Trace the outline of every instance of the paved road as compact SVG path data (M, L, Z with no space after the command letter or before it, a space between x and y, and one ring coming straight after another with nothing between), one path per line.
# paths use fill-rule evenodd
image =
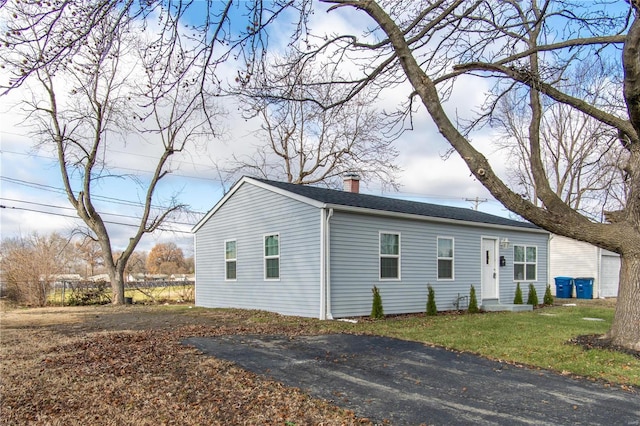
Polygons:
M185 342L212 356L234 362L247 370L270 377L287 385L300 388L314 396L333 401L336 405L354 410L357 415L380 423L386 418L393 425L418 425L422 423L439 425L470 424L516 425L520 424L587 425L640 425L640 394L580 379L574 379L551 372L517 367L468 354L457 353L417 343L382 337L336 334L316 336L225 336L209 338L188 338Z

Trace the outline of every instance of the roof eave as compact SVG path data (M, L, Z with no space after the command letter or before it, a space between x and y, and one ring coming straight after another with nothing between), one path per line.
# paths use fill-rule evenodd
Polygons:
M484 222L444 218L406 213L351 206L336 204L324 204L322 208L331 208L335 211L340 211L352 213L373 215L390 217L432 222L471 226L489 228L508 230L512 230L535 233L549 234L549 232L540 228L535 228L523 227L512 225L493 224Z

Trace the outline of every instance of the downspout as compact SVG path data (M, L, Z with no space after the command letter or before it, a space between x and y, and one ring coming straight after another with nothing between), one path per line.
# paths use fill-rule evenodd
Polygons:
M601 290L600 286L601 282L602 266L601 267L602 255L602 248L596 246L596 257L597 261L596 266L596 276L593 277L594 281L592 285L595 289L597 283L597 292L593 291L592 297L595 296L594 298L599 299L601 296Z
M325 248L326 252L325 256L326 262L326 273L325 277L326 283L325 282L326 290L326 319L332 320L333 318L331 311L331 283L330 274L331 268L330 245L330 220L334 213L334 209L330 208L327 215L326 224L326 241Z
M320 314L319 318L322 320L333 319L330 308L330 252L329 248L330 234L330 219L333 214L333 209L329 209L321 208L321 217L320 266L320 279L321 283L320 304Z
M197 281L198 283L197 274L197 235L198 234L194 233L194 257L193 255L194 263L194 275L195 279L194 284L194 306L198 306L197 304L199 299L198 296L198 288Z
M552 267L551 263L552 259L551 246L551 241L553 238L553 234L550 233L547 242L547 281L545 284L545 293L546 291L546 287L548 286L552 287L552 283L549 281L552 279L551 274L551 267Z
M321 321L326 319L326 252L325 246L326 242L326 228L327 222L325 217L326 215L326 209L321 207L321 213L320 217L321 221L320 244L320 295L319 318Z

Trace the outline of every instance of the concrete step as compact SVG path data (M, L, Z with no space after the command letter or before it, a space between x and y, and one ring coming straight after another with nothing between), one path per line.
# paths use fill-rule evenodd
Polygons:
M483 300L480 308L485 311L492 312L506 311L515 312L524 312L533 310L533 306L526 304L513 304L487 303Z

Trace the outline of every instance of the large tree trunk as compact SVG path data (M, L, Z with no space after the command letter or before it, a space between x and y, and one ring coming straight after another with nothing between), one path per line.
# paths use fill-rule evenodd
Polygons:
M112 304L116 305L120 305L124 304L124 277L122 271L118 272L114 278L111 282L112 292Z
M622 254L621 261L620 280L615 314L612 325L607 337L611 338L613 344L634 349L640 351L640 314L640 255L635 254L631 255L626 255Z
M628 198L624 209L611 215L611 224L594 223L569 206L551 190L544 172L544 166L536 156L531 162L536 184L536 194L544 206L539 206L527 200L509 188L492 169L486 157L463 135L445 112L435 83L422 68L405 38L406 34L375 1L367 2L345 2L368 13L388 36L402 69L441 133L466 163L472 173L491 193L498 200L510 210L548 231L587 242L620 253L622 257L619 294L614 321L608 335L614 344L633 349L640 349L640 145L637 130L640 126L640 63L637 47L640 36L640 21L635 20L625 43L625 94L634 126L605 117L603 123L616 124L625 141L631 157L625 170L627 174ZM539 124L535 116L529 133L534 154L539 155ZM542 105L535 96L532 100L533 113L539 112ZM520 82L532 85L530 79L515 79ZM533 92L534 96L542 85L536 85ZM536 71L535 61L531 67Z

